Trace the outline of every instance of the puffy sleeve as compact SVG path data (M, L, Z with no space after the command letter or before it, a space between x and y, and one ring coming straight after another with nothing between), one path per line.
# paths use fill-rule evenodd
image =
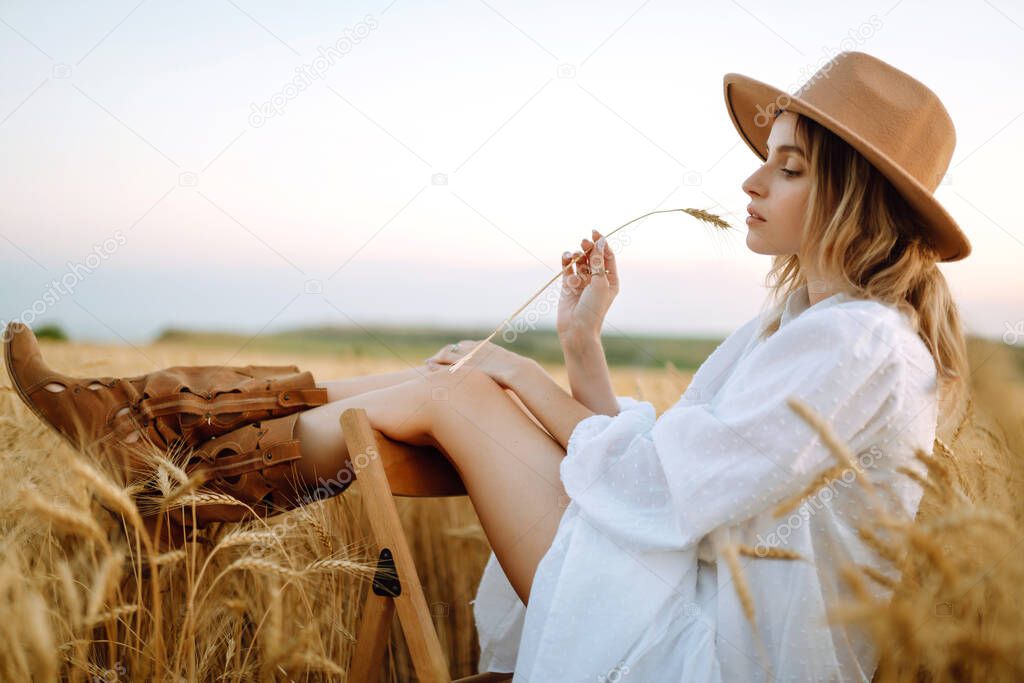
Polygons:
M839 463L809 425L786 404L789 397L799 398L821 415L856 454L884 436L881 432L892 419L894 430L907 355L901 348L908 338L897 334L890 318L859 309L843 310L833 307L796 317L741 359L726 383L709 402L681 401L657 419L651 403L618 396L621 412L615 416L593 415L580 422L572 433L559 471L568 494L586 520L624 547L639 550L682 550L694 545L715 528L748 520L805 489L820 473Z

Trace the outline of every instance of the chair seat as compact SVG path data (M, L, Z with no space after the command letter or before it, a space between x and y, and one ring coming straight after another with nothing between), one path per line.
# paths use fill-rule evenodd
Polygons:
M391 440L376 429L371 429L392 495L407 497L440 496L459 496L468 494L456 469L442 452L430 446L417 446Z

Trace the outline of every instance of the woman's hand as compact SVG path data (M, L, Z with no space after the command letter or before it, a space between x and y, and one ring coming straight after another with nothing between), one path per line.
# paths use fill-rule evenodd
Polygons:
M513 375L522 365L526 358L488 341L483 348L477 351L462 367L476 367L504 387L509 387ZM455 344L448 344L426 360L427 367L432 370L457 362L478 344L480 340L463 340Z
M562 253L563 279L557 315L556 329L563 346L576 340L599 337L605 316L619 290L619 278L615 256L600 233L593 229L592 234L595 242L585 239L581 241L582 251ZM570 261L589 250L589 255L581 259L573 266Z

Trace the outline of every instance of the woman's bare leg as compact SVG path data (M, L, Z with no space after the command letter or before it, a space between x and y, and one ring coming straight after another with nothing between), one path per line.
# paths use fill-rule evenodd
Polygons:
M300 413L297 430L303 445L303 459L298 463L305 482L318 486L343 472L348 455L339 421L341 413L352 406L365 409L372 424L389 436L410 443L431 444L440 448L459 471L494 553L520 598L527 603L537 564L548 550L568 501L560 479L559 466L565 453L558 443L537 425L501 386L474 368L449 375L445 371L326 404ZM387 430L377 425L391 425Z
M424 376L429 370L425 365L404 370L382 373L356 376L339 379L317 382L317 387L328 388L328 401L336 401L370 391L398 384Z
M319 382L315 386L328 389L328 401L333 402L378 389L396 385L410 380L424 377L430 371L425 365L404 370L382 373L356 376ZM537 426L544 430L543 425L530 412L513 391L506 390L508 395L520 409L524 411Z

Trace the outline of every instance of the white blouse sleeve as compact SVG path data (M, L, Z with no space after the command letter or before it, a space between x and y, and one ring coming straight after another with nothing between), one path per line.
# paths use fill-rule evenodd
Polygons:
M748 520L805 489L823 471L839 463L812 428L786 404L787 398L797 396L817 412L856 453L876 440L891 417L897 422L902 378L910 356L899 347L909 341L892 323L892 319L865 308L842 310L834 307L797 317L742 359L719 393L710 403L680 402L656 419L652 403L618 396L621 412L615 416L593 415L580 422L571 434L560 470L566 491L585 519L627 550L683 550L697 543L714 529Z

